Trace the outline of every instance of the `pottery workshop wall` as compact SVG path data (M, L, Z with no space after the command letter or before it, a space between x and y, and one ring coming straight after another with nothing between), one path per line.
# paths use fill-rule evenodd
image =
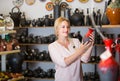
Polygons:
M26 4L25 0L22 1L24 1L22 5L20 6L20 10L21 12L25 12L27 18L34 19L38 19L36 18L42 17L48 14L49 15L51 13L53 13L53 10L49 11L45 8L47 7L45 7L48 2L50 2L50 0L45 0L43 3L42 0L35 0L35 3L32 5L30 5ZM105 3L105 0L102 0L104 1L97 3L93 1L95 0L88 0L88 2L84 3L82 3L78 0L73 0L73 2L67 2L72 9L73 13L75 9L75 8L84 9L84 11L85 15L88 7L90 10L93 9L94 6L96 10L99 9L101 9L101 14L103 12ZM0 13L7 15L10 14L8 13L12 11L10 10L14 7L13 2L14 1L16 0L0 0ZM66 2L66 0L62 0L62 2ZM29 1L31 0L27 0Z

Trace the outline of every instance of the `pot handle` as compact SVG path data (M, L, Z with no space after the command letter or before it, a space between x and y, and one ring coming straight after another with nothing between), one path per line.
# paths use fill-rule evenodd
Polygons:
M13 7L11 12L14 13L14 9L17 9L18 11L18 13L20 13L20 9L19 8L15 6L16 7Z

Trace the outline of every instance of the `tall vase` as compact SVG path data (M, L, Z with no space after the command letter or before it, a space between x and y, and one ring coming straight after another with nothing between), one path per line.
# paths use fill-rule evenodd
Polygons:
M53 11L54 15L54 20L55 20L59 17L61 16L61 12L60 5L59 4L55 4L54 7L54 13Z
M119 65L118 64L112 55L112 51L111 46L113 42L112 43L112 39L105 39L104 42L106 47L106 51L101 54L100 56L101 60L98 65L98 72L100 76L100 81L118 81L119 71Z
M119 69L118 71L118 65L114 58L112 56L110 57L104 61L101 61L99 64L99 69L100 81L118 81L118 73Z
M116 25L120 24L120 8L107 8L106 10L106 14L109 20L111 25Z

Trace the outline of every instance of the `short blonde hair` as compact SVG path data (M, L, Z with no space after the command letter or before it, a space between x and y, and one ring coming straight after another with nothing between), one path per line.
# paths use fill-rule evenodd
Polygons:
M69 19L62 17L60 17L56 19L54 25L55 35L58 36L57 33L59 25L64 21L68 22L70 28L70 23Z

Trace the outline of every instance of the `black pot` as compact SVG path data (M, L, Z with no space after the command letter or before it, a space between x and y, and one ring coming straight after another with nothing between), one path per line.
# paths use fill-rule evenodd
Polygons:
M19 8L17 7L13 7L11 12L9 13L11 18L12 18L14 22L14 26L17 27L19 27L21 17L21 13ZM17 9L18 11L19 12L15 12L12 10Z
M82 17L80 13L79 12L78 8L77 7L74 13L70 18L70 20L72 24L72 25L76 26L80 26L82 23L81 24L82 20Z
M8 59L7 57L8 62L7 62L9 67L10 67L11 72L15 73L19 73L23 71L22 70L23 56L19 53L18 54L14 54L8 55Z
M44 24L46 26L51 26L51 18L50 20L49 15L45 15Z
M25 13L23 13L20 20L20 25L21 27L25 27L26 26L26 22Z
M59 4L55 4L54 7L54 13L53 11L54 15L54 20L55 20L59 17L61 16L61 12L60 5Z
M36 25L39 26L43 26L44 24L44 18L38 18L37 22L36 20Z
M36 20L34 18L31 22L32 26L35 27L36 25Z

